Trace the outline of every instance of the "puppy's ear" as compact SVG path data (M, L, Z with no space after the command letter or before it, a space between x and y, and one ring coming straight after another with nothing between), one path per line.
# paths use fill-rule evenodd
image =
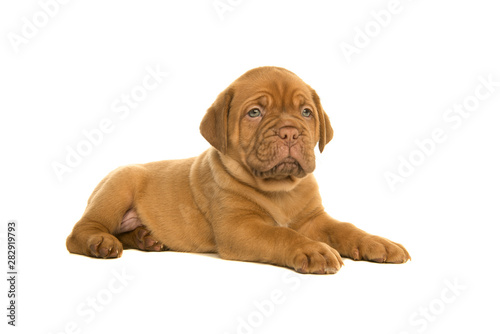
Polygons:
M228 117L231 101L234 94L234 90L230 87L221 93L220 93L215 101L207 111L200 125L200 131L203 137L214 147L222 153L225 154L227 150L227 138L228 134L227 127Z
M311 89L314 102L319 115L320 134L319 139L319 144L318 142L320 152L322 152L326 144L332 140L334 131L332 127L328 116L325 112L321 104L320 99L318 95L313 88Z

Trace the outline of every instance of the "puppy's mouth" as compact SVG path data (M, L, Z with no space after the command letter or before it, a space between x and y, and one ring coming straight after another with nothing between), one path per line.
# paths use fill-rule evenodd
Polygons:
M257 177L265 179L269 178L278 179L282 179L291 176L300 177L304 177L306 174L298 161L294 157L289 156L281 161L270 169L265 171L260 171L253 168L253 174Z

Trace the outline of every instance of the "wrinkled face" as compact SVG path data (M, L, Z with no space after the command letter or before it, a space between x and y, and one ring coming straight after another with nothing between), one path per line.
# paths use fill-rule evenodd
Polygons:
M228 128L231 144L230 148L235 148L240 158L256 177L278 179L292 176L301 178L315 170L315 161L314 148L318 140L319 130L318 113L311 95L311 89L295 76L287 73L280 73L272 78L261 78L243 82L241 89L236 89L230 110L235 112L229 114L229 124L237 124L237 129Z
M320 142L320 152L333 135L328 118L322 109L317 95L310 87L294 74L282 68L270 67L261 67L247 72L227 88L208 111L201 126L202 133L208 141L220 151L237 161L249 171L255 178L279 180L293 178L302 178L315 170L315 161L314 146Z

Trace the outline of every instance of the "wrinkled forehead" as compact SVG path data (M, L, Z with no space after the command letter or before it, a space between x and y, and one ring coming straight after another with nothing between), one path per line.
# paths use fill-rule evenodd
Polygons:
M255 75L246 77L242 76L234 83L235 87L235 92L232 105L239 106L244 109L255 105L259 105L271 109L281 109L285 110L289 108L297 109L304 106L313 104L311 88L306 84L302 80L292 73L271 72L260 75Z

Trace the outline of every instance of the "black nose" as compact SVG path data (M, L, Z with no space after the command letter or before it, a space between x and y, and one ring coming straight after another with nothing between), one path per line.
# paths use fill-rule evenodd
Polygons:
M290 126L287 126L280 128L278 132L279 137L285 141L286 143L291 144L295 143L299 136L299 130L294 127Z

